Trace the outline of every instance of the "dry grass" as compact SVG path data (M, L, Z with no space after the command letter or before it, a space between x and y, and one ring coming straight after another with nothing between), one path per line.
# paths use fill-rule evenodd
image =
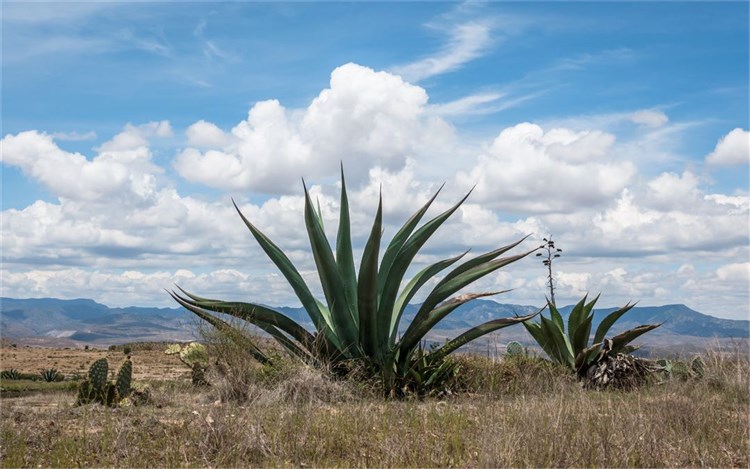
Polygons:
M335 382L318 372L291 364L272 377L255 367L251 391L242 400L226 399L221 382L209 389L196 390L183 381L165 383L154 388L154 406L109 409L94 405L72 408L73 394L58 392L3 400L0 427L0 459L3 467L240 467L268 466L285 467L584 467L750 467L748 418L750 369L747 358L708 355L705 379L653 384L634 392L601 392L584 390L562 370L534 360L496 361L462 357L466 392L447 400L412 400L383 402L357 383Z

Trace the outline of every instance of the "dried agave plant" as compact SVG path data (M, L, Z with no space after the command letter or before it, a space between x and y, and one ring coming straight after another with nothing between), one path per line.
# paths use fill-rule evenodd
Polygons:
M621 389L633 389L639 387L648 382L653 373L661 368L653 361L622 353L613 353L613 339L606 339L599 352L589 365L583 378L583 384L585 388L601 389L611 387Z

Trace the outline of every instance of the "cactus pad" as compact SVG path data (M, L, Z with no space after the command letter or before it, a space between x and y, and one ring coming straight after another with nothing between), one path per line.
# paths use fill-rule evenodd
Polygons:
M696 377L701 378L703 377L705 370L705 362L699 355L692 360L691 364L691 368Z
M108 369L108 363L105 357L101 359L97 360L91 365L88 373L89 379L93 388L97 390L103 391L107 383Z
M675 361L672 366L672 376L679 379L683 380L687 380L691 375L690 369L686 363L681 361Z
M90 381L87 379L82 380L78 387L78 396L75 405L78 406L86 404L93 402L96 398L96 393L93 388Z
M122 365L118 373L116 382L116 386L118 394L121 398L127 397L130 393L131 388L132 368L132 363L130 360L126 360Z
M520 343L516 341L512 341L507 344L506 349L506 355L510 357L516 357L524 355L524 348Z
M108 383L107 386L105 400L103 403L110 407L116 407L120 401L117 386L113 383Z

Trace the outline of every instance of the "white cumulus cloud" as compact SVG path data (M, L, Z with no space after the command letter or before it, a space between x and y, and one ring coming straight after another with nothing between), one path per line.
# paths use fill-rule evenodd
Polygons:
M257 103L250 109L247 119L234 127L229 137L214 125L200 121L188 129L189 142L195 146L221 146L207 151L191 147L180 153L173 163L179 174L188 180L214 187L257 191L274 194L287 193L295 187L302 176L309 178L335 173L340 162L344 163L351 180L365 180L370 168L376 166L397 170L404 167L408 157L429 152L452 137L452 128L441 119L424 115L428 98L424 89L407 83L397 76L349 63L336 69L331 73L330 88L323 90L305 110L288 110L275 99Z
M608 153L615 141L614 135L598 131L575 132L568 129L556 128L546 131L536 124L523 123L503 130L481 156L473 169L457 174L458 181L469 186L477 183L476 196L472 199L491 207L517 212L570 212L581 208L606 204L626 186L636 171L634 165L626 161L616 161L608 158Z
M151 136L171 136L171 130L168 122L155 122L138 127L127 125L125 130L100 146L98 155L90 160L83 155L62 150L55 142L53 136L35 131L27 131L14 135L7 135L2 141L2 163L18 167L28 176L39 181L56 196L73 200L101 201L102 198L112 197L121 200L127 198L147 199L155 193L155 175L162 172L161 168L152 163L148 140Z
M750 132L740 128L735 128L719 140L715 148L706 158L706 163L710 165L741 165L750 163Z

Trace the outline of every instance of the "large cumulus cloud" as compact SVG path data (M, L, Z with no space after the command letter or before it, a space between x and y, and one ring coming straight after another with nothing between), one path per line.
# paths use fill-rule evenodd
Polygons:
M606 204L626 186L636 171L635 165L627 161L617 161L609 157L608 153L615 141L614 135L595 130L578 132L563 128L544 129L537 124L523 123L503 130L486 149L470 172L460 172L457 179L467 185L477 184L476 199L488 206L512 212L571 212L582 208Z
M188 180L219 188L250 190L272 194L287 193L296 188L300 177L314 178L334 173L340 162L344 163L350 178L356 181L365 180L372 166L395 170L405 167L407 159L423 156L452 138L453 130L446 122L425 112L428 98L424 89L405 82L398 76L350 63L336 69L331 73L330 87L322 91L306 109L289 110L276 100L261 101L251 108L246 119L225 133L212 124L200 121L189 129L190 143L196 144L181 152L173 164L179 173ZM202 150L198 146L215 148Z

